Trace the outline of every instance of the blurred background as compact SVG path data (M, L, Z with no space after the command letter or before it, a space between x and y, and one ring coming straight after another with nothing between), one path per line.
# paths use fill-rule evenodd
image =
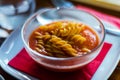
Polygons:
M74 1L87 4L95 6L104 8L109 9L115 11L119 11L120 13L120 0L72 0L70 1Z
M8 37L11 32L17 28L22 26L25 21L29 16L35 12L36 4L35 5L35 0L0 0L0 45L2 44L4 40Z
M27 18L31 15L38 10L42 8L49 7L55 7L51 1L52 0L0 0L0 47L1 45L5 40L12 32L13 31L17 28L22 26ZM92 8L98 11L103 12L107 14L109 14L120 18L120 0L67 0L65 1L70 1L75 5L84 5ZM8 76L7 77L7 79L12 77L3 71L1 71L0 74ZM114 73L119 73L120 75L120 72L117 68ZM120 79L119 75L118 74L118 78L119 80ZM112 75L112 77L116 76L117 75ZM117 79L114 79L114 80L118 80ZM15 78L11 79L13 80ZM113 80L113 77L112 79L110 80Z

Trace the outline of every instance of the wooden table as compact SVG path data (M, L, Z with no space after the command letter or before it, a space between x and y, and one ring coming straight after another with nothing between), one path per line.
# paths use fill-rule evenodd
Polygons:
M75 5L80 4L80 5L84 5L92 8L105 13L108 14L113 15L120 18L120 12L117 12L105 9L93 6L84 4L82 3L73 2ZM36 9L38 9L44 7L53 7L53 6L50 0L36 0L36 7L37 5ZM109 78L108 80L120 80L120 62L119 62L116 68L112 74ZM15 78L10 75L4 71L3 72L2 68L0 68L0 74L7 80L15 80Z

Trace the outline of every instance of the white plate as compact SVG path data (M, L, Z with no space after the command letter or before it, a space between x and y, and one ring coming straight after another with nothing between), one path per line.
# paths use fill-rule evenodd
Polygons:
M9 66L8 63L13 57L14 59L15 54L16 56L17 54L23 47L23 45L20 34L21 29L19 27L18 29L14 31L11 35L12 36L9 36L3 44L0 49L0 64L3 70L4 70L11 75L18 79L23 80L34 80L32 79L36 80L37 79L29 75L19 71ZM118 61L119 63L120 53L120 48L119 50L120 46L120 37L107 34L105 40L105 41L113 44L113 45L110 50L101 64L92 78L92 80L107 80L114 70L117 65ZM112 26L113 29L114 26L105 22L104 23L106 27L108 27Z

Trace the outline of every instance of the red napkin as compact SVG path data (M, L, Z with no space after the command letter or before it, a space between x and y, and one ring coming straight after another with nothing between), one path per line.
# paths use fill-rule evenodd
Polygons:
M108 43L104 43L103 47L100 53L97 57L96 59L95 59L90 63L88 65L77 71L71 72L54 72L47 70L43 68L31 59L31 57L29 56L24 48L17 54L19 55L15 55L17 56L13 58L9 63L9 65L13 67L14 68L29 74L42 80L90 80L99 66L109 50L111 48L112 44Z

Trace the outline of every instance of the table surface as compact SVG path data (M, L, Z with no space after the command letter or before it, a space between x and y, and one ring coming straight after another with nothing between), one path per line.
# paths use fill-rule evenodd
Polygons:
M72 0L72 3L76 5L78 4L87 6L97 10L101 12L115 16L120 18L120 12L110 10L98 7L96 7L94 6L81 3L75 2ZM38 9L44 7L54 7L50 0L35 0L36 2L36 9ZM108 80L119 80L120 78L120 62L119 62L113 73L111 75ZM9 80L7 79L11 80L15 80L15 78L10 75L3 70L2 69L1 67L0 70L0 74L6 79L4 80Z

